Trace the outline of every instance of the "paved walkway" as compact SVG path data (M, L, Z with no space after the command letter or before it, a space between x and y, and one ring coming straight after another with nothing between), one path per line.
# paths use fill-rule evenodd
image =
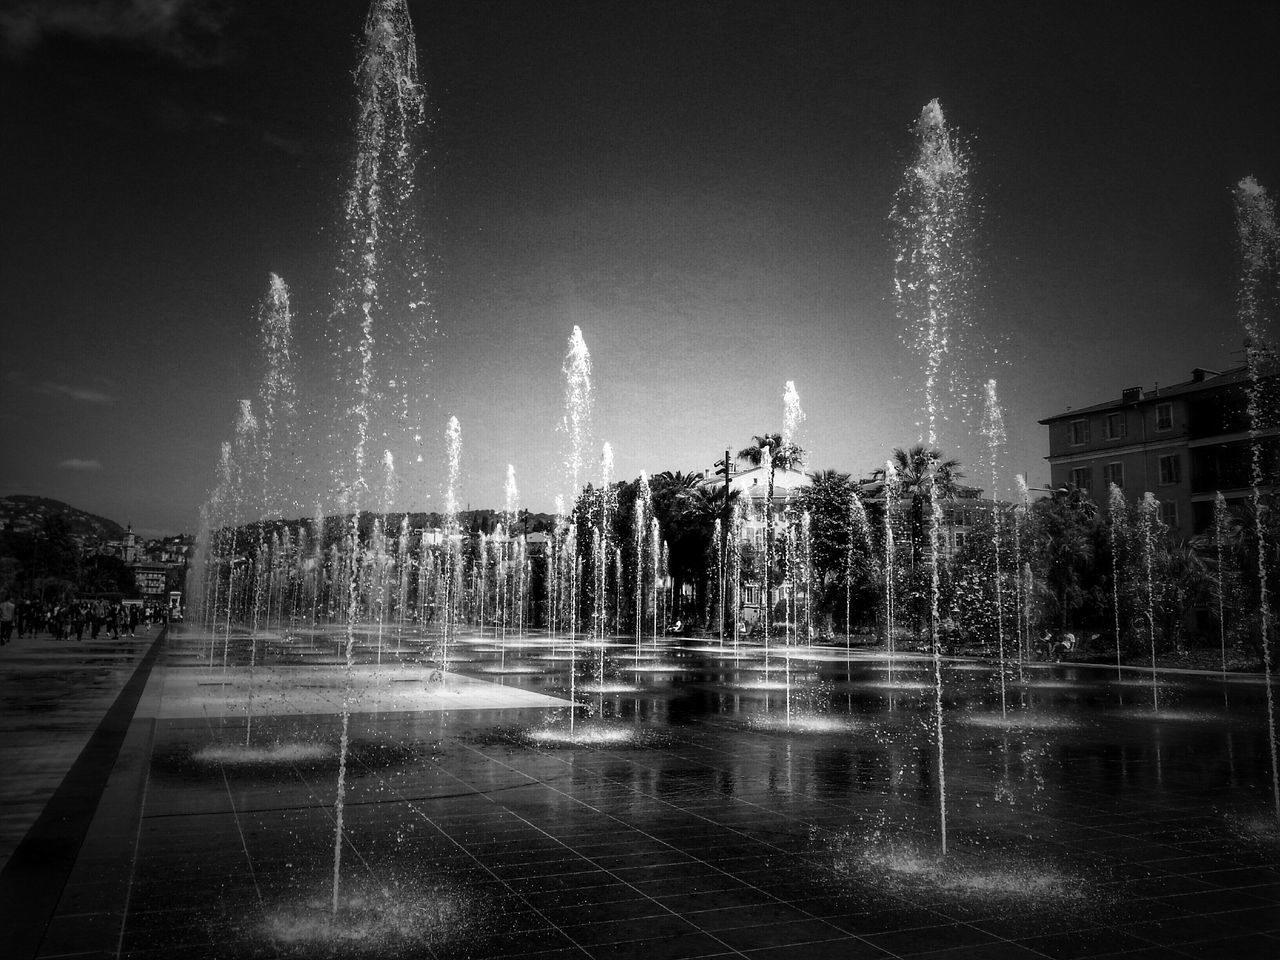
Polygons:
M4 868L16 847L34 824L149 649L155 644L160 628L156 627L133 638L57 641L46 635L16 639L0 648L0 806L0 871Z
M6 833L5 860L0 871L0 934L8 957L36 957L40 952L49 924L69 892L89 890L100 906L96 914L105 917L122 910L129 883L116 867L112 883L97 875L88 885L84 876L103 833L128 832L130 798L115 798L107 788L134 722L134 716L165 638L163 629L114 640L64 641L32 637L5 650L3 706L0 729L5 734L0 759L15 775L6 777L0 799L4 802ZM100 838L89 837L95 824Z

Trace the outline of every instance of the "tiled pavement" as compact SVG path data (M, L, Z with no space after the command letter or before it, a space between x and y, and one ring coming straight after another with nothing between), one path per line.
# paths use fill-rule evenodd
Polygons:
M132 836L97 825L99 845L72 884L40 950L43 956L115 955L136 957L341 956L677 958L694 957L1240 957L1280 955L1280 846L1266 820L1266 744L1256 724L1260 691L1235 692L1232 711L1211 708L1221 688L1183 688L1168 719L1123 712L1120 692L1097 681L1021 694L1029 708L1082 724L1040 731L965 725L990 696L989 684L968 693L960 673L948 709L949 867L940 872L927 861L937 844L937 792L923 698L908 693L889 707L882 693L850 692L858 678L825 669L802 702L851 721L847 732L761 730L756 720L778 714L780 697L733 687L745 669L695 659L666 674L644 676L636 693L594 697L594 724L643 734L615 745L538 744L525 733L563 715L543 709L356 714L350 728L339 923L326 928L332 890L336 768L330 756L264 768L196 762L198 747L243 736L243 721L166 718L132 748L147 761L110 785L142 815ZM266 717L255 722L255 741L335 743L340 721L320 715ZM126 870L127 908L114 915L92 901ZM914 846L927 858L916 872L901 851Z

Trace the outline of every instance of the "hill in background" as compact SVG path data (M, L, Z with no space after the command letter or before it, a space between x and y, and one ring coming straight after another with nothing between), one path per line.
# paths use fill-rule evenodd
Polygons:
M92 539L111 540L123 538L126 530L116 522L78 509L62 501L31 495L9 495L0 498L0 529L12 526L13 532L22 533L41 529L48 517L61 516L67 521L72 537L78 540Z

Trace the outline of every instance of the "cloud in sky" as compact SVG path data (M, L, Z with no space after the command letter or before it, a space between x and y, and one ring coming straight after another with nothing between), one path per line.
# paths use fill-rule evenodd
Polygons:
M5 380L19 389L52 396L63 396L77 401L98 404L115 402L115 397L102 390L77 384L71 384L50 380L43 380L38 383L33 383L23 374L16 370L9 370L5 376ZM109 382L97 377L97 382L105 385Z
M114 398L107 394L94 389L49 381L44 381L40 384L39 391L53 395L61 395L80 401L94 403L105 403L112 402Z
M102 463L96 459L69 458L58 463L58 468L68 469L78 471L97 471L102 469Z
M190 66L198 66L220 61L223 56L222 34L230 9L226 0L16 0L0 11L0 34L11 52L21 53L36 47L49 37L64 36L90 42L122 43L148 50Z

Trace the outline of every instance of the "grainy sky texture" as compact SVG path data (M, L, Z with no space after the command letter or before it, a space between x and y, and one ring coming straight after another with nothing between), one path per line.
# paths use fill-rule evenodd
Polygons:
M420 168L422 215L439 334L411 387L423 413L411 423L380 424L399 460L396 505L432 509L443 501L445 420L456 413L464 431L463 504L500 507L508 462L531 509L547 509L562 488L561 365L572 325L581 326L593 359L595 440L613 443L616 475L701 468L762 430L781 430L783 384L794 379L807 415L802 438L815 466L865 474L920 435L920 367L893 309L890 207L913 148L912 121L935 96L967 146L978 207L973 258L980 286L960 355L972 384L996 377L1009 433L1007 468L1045 482L1047 438L1037 418L1239 360L1230 188L1247 173L1280 190L1280 8L1276 4L700 3L467 2L410 3L433 118ZM0 490L53 496L148 531L191 530L242 398L258 393L257 309L274 270L293 288L303 400L318 408L332 386L321 345L353 149L354 69L366 4L288 0L29 2L0 2L0 145L3 228ZM956 408L941 437L945 448L977 462L977 419Z

